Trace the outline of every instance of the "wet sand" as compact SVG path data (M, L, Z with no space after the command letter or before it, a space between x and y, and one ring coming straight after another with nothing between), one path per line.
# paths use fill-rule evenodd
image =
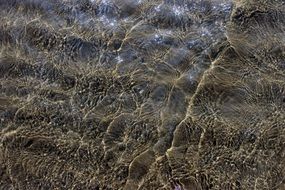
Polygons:
M35 189L154 190L161 189L178 190L212 190L285 189L285 113L285 38L285 5L283 0L233 0L61 0L8 0L0 0L0 185L0 189Z

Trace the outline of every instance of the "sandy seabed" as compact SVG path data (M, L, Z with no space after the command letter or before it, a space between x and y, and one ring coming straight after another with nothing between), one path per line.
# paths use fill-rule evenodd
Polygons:
M285 190L285 0L59 0L0 0L0 190L11 190L138 190Z

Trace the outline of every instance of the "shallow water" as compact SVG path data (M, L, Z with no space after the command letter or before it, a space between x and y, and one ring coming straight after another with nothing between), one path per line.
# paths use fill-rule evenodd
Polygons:
M199 190L214 189L284 189L284 145L285 139L284 122L284 65L285 45L284 41L285 5L283 1L209 0L52 0L14 0L8 1L0 0L0 40L1 44L0 63L0 189L122 189L126 190L143 189Z

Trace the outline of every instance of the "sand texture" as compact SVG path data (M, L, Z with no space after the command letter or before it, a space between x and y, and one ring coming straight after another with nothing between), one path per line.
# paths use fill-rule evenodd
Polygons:
M7 190L279 190L285 190L285 0L59 0L0 0L0 189Z

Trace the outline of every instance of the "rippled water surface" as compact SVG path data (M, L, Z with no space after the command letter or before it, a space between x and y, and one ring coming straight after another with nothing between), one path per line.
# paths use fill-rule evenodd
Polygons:
M0 185L0 189L41 189L148 190L167 189L172 190L285 189L285 113L285 58L285 4L283 0L232 0L18 0L0 0Z

